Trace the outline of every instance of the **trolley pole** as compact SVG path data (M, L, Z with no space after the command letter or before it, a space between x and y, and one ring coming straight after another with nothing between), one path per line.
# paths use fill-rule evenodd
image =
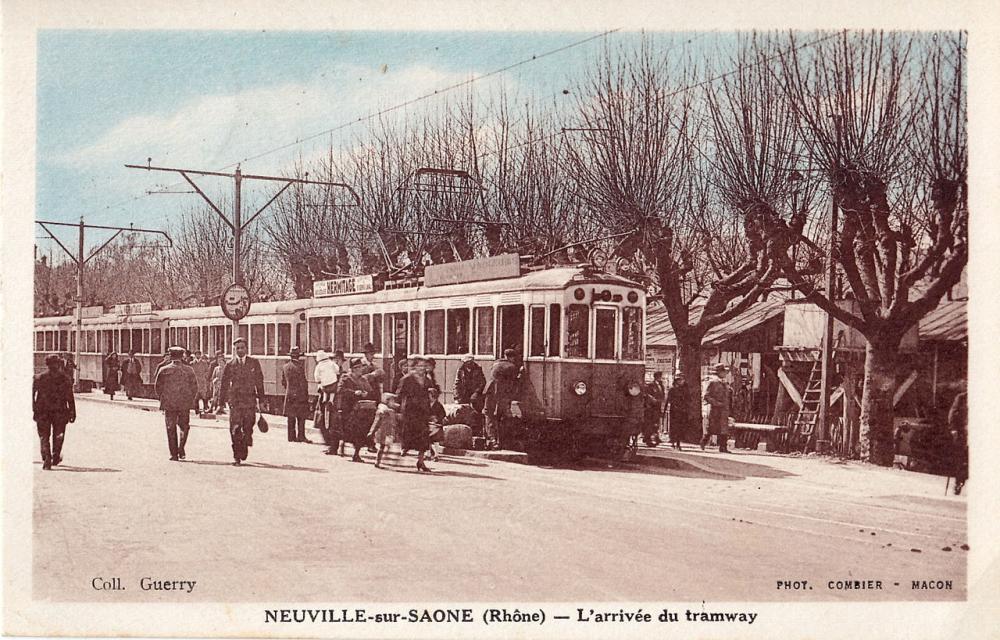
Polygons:
M77 266L77 283L75 317L74 382L74 390L80 391L80 362L82 331L82 307L84 292L83 276L84 254L84 242L85 226L83 216L79 219Z
M168 246L172 246L172 241L167 233L159 230L136 228L132 226L124 227L97 225L86 225L82 216L77 224L53 221L35 220L53 240L58 244L74 264L76 271L75 329L74 334L74 388L79 391L80 377L80 363L82 332L82 313L84 294L84 270L87 263L98 254L123 232L146 233L162 235L168 241ZM112 230L116 232L108 240L91 252L89 256L85 256L85 232L87 228L95 229ZM78 243L76 253L71 252L56 236L48 226L76 227L78 231ZM50 256L50 266L52 261Z
M239 285L243 285L244 280L241 260L242 240L242 233L243 227L242 222L241 195L242 173L238 164L234 174L234 182L235 186L234 199L233 222L233 258L232 275L233 283ZM239 326L239 320L232 320L232 332L234 341L238 336Z

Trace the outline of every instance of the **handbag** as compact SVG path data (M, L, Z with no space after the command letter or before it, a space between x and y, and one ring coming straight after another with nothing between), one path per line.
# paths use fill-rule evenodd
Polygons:
M269 429L268 423L261 414L258 419L257 424L258 428L261 433L267 433Z

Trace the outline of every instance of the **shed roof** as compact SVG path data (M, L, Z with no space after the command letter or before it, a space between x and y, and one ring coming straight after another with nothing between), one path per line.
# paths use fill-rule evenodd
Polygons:
M747 310L730 320L709 330L703 341L704 346L719 346L753 329L782 314L788 294L784 292L772 292L765 301L756 303ZM647 309L647 346L676 346L676 338L665 309L659 302L655 302ZM701 312L704 302L699 302L693 310L692 317L697 318Z
M920 340L931 341L964 342L968 338L967 322L967 300L942 302L932 311L919 321L919 334Z

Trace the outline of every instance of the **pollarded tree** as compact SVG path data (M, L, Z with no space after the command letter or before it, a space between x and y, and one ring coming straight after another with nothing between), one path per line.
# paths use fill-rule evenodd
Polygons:
M844 31L814 47L798 48L793 35L789 52L783 56L778 70L786 96L798 116L813 153L822 166L842 218L835 235L837 261L856 303L856 310L847 309L806 281L797 282L806 297L841 321L862 333L868 339L860 428L863 459L889 466L893 459L893 397L896 385L895 364L901 338L957 283L967 262L967 146L964 66L966 37L962 34L917 34Z

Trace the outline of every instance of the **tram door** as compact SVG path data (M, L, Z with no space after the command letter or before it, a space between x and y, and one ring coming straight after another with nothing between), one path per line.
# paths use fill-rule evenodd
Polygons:
M399 363L407 358L408 353L407 346L408 330L407 313L395 313L386 315L389 330L385 332L391 357L385 359L385 371L387 379L387 388L394 382L396 373L399 369Z
M524 305L508 305L499 307L499 318L498 322L499 336L498 343L499 351L496 355L497 359L502 358L505 350L509 348L515 350L522 359L524 355L523 343L524 317Z

